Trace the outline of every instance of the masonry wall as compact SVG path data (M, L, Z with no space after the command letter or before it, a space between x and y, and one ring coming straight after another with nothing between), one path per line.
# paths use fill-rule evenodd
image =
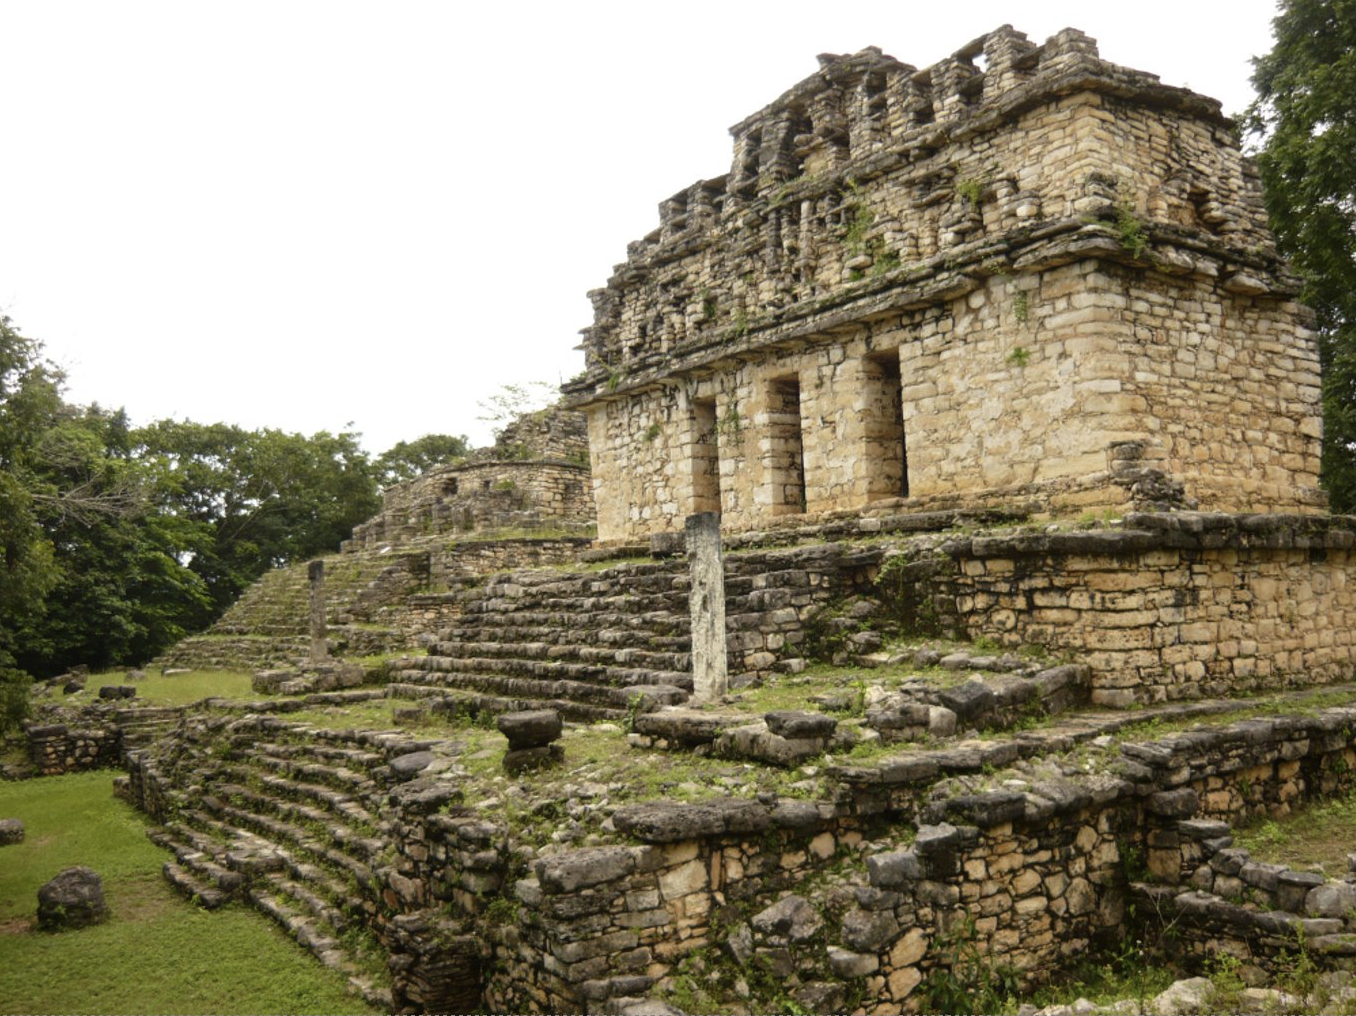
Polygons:
M1238 819L1249 812L1283 814L1301 800L1350 787L1352 768L1351 708L1305 717L1259 720L1127 746L1111 772L1082 779L1022 780L999 789L955 787L938 794L936 764L923 755L906 758L896 771L861 767L839 774L854 782L836 805L783 798L771 803L722 798L690 805L658 803L621 808L612 822L640 844L597 847L546 857L511 888L520 909L518 928L491 932L496 959L485 987L489 1007L568 1012L618 996L651 994L669 987L684 955L706 946L740 951L783 970L784 981L837 980L870 1013L922 1012L924 979L955 962L959 940L985 955L991 968L1011 966L1027 984L1040 983L1102 944L1118 944L1125 935L1133 879L1160 879L1168 898L1228 831L1195 819ZM1206 941L1238 937L1239 927L1197 915L1187 941L1198 958ZM1259 925L1290 934L1343 923L1282 914L1251 914ZM853 888L847 900L806 890L829 865L845 871ZM857 854L864 839L873 841L874 852ZM1284 894L1263 904L1281 906Z
M953 590L961 623L971 636L989 636L1009 645L1036 644L1075 654L1094 669L1092 701L1108 705L1237 693L1248 688L1319 684L1350 679L1356 666L1356 587L1353 583L1353 533L1346 519L1309 527L1297 517L1185 516L1186 520L1146 515L1127 518L1128 531L1025 538L962 541L949 547L959 567Z
M755 528L792 514L856 509L885 498L950 499L970 505L1037 495L1050 510L1126 507L1137 502L1111 474L1111 447L1132 440L1200 507L1225 510L1322 510L1317 481L1320 426L1316 347L1267 227L1255 170L1243 158L1217 103L1097 59L1095 43L1070 29L1038 48L1004 27L922 73L874 50L824 60L824 69L732 129L735 151L730 175L695 185L661 204L661 228L630 247L628 261L594 297L595 322L586 333L587 375L565 388L587 413L600 539L621 540L677 528L685 514L719 507L728 530Z
M565 526L571 524L587 525L591 522L592 506L587 468L569 462L486 462L438 468L410 482L384 490L382 513L354 528L353 539L344 542L343 549L348 552L411 540L424 536L492 528Z

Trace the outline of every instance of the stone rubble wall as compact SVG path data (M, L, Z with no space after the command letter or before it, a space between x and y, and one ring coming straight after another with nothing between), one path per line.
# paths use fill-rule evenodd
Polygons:
M325 768L365 774L366 781L338 783L343 791L321 791L341 804L327 819L338 847L363 837L346 826L354 804L381 820L379 850L365 854L374 864L332 854L323 863L341 862L355 878L345 899L331 899L320 881L311 890L331 905L359 915L384 948L392 982L392 1012L474 1012L480 997L481 946L464 926L500 887L508 863L505 830L489 821L465 816L457 785L438 761L438 743L391 732L325 730L262 715L189 717L173 736L174 750L131 753L126 798L160 823L174 823L185 809L197 809L236 776L222 766L230 764L258 773L260 803L239 805L256 836L279 828L275 818L313 805L303 792L292 802L272 768L254 768L254 756L282 751L295 758L292 779L301 785L325 780ZM224 859L245 873L270 871L277 865L225 855ZM247 879L234 879L232 892L261 906ZM315 938L315 929L307 924L305 937ZM293 866L293 875L308 870Z
M587 462L588 451L586 422L582 414L555 406L526 413L509 422L498 432L493 446L473 452L471 458L562 460L579 463Z
M937 786L937 766L921 754L911 766L892 769L889 783L861 784L837 802L718 800L689 805L661 803L623 807L611 819L617 830L641 842L573 851L541 859L512 889L520 908L518 927L493 933L499 959L486 985L491 1007L529 1006L533 1011L606 1011L605 1000L663 991L684 955L705 945L779 965L792 985L823 975L843 981L873 1014L915 1010L924 978L953 962L957 941L979 948L994 966L1010 966L1029 984L1125 933L1126 902L1144 888L1130 884L1146 856L1149 872L1176 880L1181 871L1233 869L1203 854L1199 836L1179 832L1195 813L1238 816L1249 808L1281 813L1305 798L1351 789L1356 753L1356 709L1345 707L1310 716L1248 721L1124 747L1118 774L1010 784L994 789ZM849 902L835 909L796 893L868 836L876 845L892 835L908 845L867 854ZM1246 919L1276 936L1293 926L1335 937L1323 958L1348 955L1341 920L1256 913ZM1212 924L1195 908L1203 940L1237 935L1237 914ZM1261 903L1287 903L1285 892Z
M588 467L565 461L502 461L488 460L441 467L384 491L382 512L357 527L340 549L348 553L402 544L427 536L499 529L585 529L591 527L593 512Z
M26 733L29 757L38 774L44 776L98 769L110 768L118 764L121 746L121 732L116 726L73 728L65 724L41 724L28 726Z

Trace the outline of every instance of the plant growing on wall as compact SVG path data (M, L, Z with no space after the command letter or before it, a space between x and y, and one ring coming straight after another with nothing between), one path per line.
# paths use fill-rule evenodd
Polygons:
M716 424L716 434L723 438L736 439L740 437L742 429L742 421L736 404L731 402L725 414Z

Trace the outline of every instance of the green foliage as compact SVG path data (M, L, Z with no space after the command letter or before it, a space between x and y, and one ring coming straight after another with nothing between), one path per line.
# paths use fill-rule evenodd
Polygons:
M1030 357L1030 351L1023 347L1018 346L1010 350L1006 357L1006 362L1011 365L1020 368L1024 367L1029 363Z
M467 437L442 434L427 434L412 441L401 441L376 458L375 467L377 481L384 487L413 479L440 465L455 463L464 458L470 450Z
M177 530L189 567L205 584L211 607L204 624L236 599L243 590L266 570L335 550L356 524L373 515L380 505L373 468L355 433L299 435L272 430L246 431L236 426L162 420L132 433L135 456L155 471L154 499L160 515Z
M845 209L845 224L843 228L842 243L850 254L860 254L868 251L867 234L874 221L874 214L860 185L854 180L849 179L841 194L847 201Z
M1323 373L1324 426L1322 477L1335 512L1356 511L1356 158L1356 102L1356 7L1347 0L1283 0L1273 24L1274 48L1256 62L1252 82L1258 94L1245 119L1248 131L1262 141L1256 160L1264 185L1270 221L1280 247L1306 281L1302 297L1317 313Z
M978 178L966 178L957 182L956 187L957 193L975 209L980 205L983 191L986 181Z
M1133 208L1128 199L1122 199L1115 207L1116 224L1121 247L1136 259L1144 257L1148 247L1148 238L1144 230L1143 224L1135 214Z
M749 327L748 317L745 310L742 306L736 309L734 316L732 334L733 338L742 338L747 334Z
M1019 291L1014 298L1013 307L1014 317L1018 325L1025 327L1029 323L1030 317L1030 309L1029 294L1025 291Z
M62 399L62 373L42 359L40 343L21 337L5 319L0 328L0 665L47 677L80 662L96 667L144 662L186 634L206 626L265 569L332 549L379 506L371 463L352 433L305 436L167 420L133 431L124 412L68 404Z
M934 938L934 950L950 962L930 970L919 988L930 1004L923 1011L954 1014L996 1013L1021 990L1020 973L1011 966L995 963L978 943L974 917L966 914L948 931Z
M725 414L716 424L716 432L719 437L736 440L740 437L742 430L742 423L737 404L731 401Z
M496 391L477 403L480 410L479 421L491 423L493 433L497 441L506 426L521 417L548 407L556 399L556 389L544 381L531 381L521 384L504 384Z
M908 554L899 553L885 558L874 582L874 587L895 631L905 637L927 637L941 633L943 626L937 597L931 585L935 570L931 562L913 560Z
M643 437L647 443L651 443L659 437L661 433L661 426L656 422L652 422L645 431Z
M32 681L28 674L13 667L0 665L0 737L19 728L22 723L31 713L31 691Z
M887 251L878 255L871 267L871 276L876 277L887 273L900 267L901 261L899 253L894 251Z

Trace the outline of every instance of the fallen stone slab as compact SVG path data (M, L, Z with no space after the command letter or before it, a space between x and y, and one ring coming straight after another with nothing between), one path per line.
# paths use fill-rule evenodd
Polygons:
M768 712L764 717L768 730L772 733L789 739L806 738L826 738L832 735L837 726L838 721L834 718L813 712L788 710Z

